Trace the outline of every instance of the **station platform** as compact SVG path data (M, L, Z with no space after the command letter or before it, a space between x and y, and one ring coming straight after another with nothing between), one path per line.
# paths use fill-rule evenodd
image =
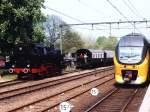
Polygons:
M150 112L150 84L149 86L143 100L141 106L139 110L139 112Z

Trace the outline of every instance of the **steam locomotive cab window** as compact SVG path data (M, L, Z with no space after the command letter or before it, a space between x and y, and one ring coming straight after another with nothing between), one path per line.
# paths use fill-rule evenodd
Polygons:
M143 49L143 47L119 47L119 57L118 57L120 62L122 63L131 64L139 63L142 59Z
M41 55L45 54L44 53L43 48L39 47L36 48L38 54Z

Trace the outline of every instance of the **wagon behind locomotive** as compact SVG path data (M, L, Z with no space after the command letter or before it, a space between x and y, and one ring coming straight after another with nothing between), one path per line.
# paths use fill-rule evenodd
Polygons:
M112 65L113 63L113 53L114 55L113 51L105 50L101 50L85 49L80 49L76 51L76 56L77 68L93 68L97 67L104 66Z

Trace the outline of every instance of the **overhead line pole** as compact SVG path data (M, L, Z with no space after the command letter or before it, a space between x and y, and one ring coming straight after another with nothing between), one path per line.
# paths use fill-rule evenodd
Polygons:
M84 25L94 25L107 24L116 24L129 23L134 23L132 24L136 23L134 24L139 23L146 23L150 22L150 20L144 20L142 21L125 21L111 22L102 22L90 23L86 23L72 24L61 24L60 27L69 25L70 26L76 26L79 25L77 26Z
M110 38L111 36L111 32L112 28L111 27L111 23L110 26Z

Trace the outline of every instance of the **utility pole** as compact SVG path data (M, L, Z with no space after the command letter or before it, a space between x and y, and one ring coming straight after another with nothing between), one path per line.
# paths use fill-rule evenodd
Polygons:
M60 26L60 45L61 55L62 53L62 26Z
M111 29L112 31L111 27L111 23L108 25L110 25L109 28L110 28L110 32L109 36L111 37Z
M135 27L136 29L135 25L135 21L134 24L134 34L135 32Z

